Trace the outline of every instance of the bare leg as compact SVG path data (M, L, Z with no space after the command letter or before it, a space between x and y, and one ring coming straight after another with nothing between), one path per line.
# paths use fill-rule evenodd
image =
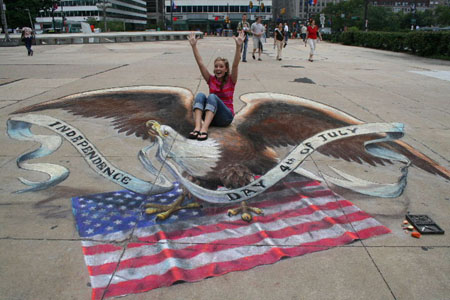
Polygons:
M195 109L194 112L194 116L195 126L194 131L200 131L202 124L202 111L199 109Z
M206 132L207 134L210 125L213 119L215 114L211 111L207 110L205 114L205 118L202 126L201 127L201 132Z

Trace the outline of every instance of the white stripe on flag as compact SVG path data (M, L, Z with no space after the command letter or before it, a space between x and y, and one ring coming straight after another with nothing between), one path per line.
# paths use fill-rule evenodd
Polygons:
M357 228L358 231L369 228L379 226L379 222L372 218L369 218L362 221L356 222L349 224L338 224L326 229L308 232L280 239L267 238L262 241L268 245L264 246L247 245L243 246L210 253L208 252L203 252L196 256L188 259L173 258L169 258L157 264L135 268L130 268L117 271L112 279L111 284L115 284L126 281L140 279L150 275L161 275L167 272L172 268L176 267L188 270L191 270L209 264L231 261L250 256L262 254L271 249L275 245L281 246L285 244L302 246L301 244L314 242L324 239L338 237L348 231L353 232L353 228ZM91 277L91 283L93 288L99 288L106 287L111 279L111 275L99 275ZM147 245L146 249L140 249L140 256L144 256L148 253L154 255L156 247L158 252L168 248L172 249L172 244L170 247L166 244L159 243L154 245Z
M277 190L265 193L264 196L264 200L254 202L250 201L247 203L251 204L255 204L259 202L264 202L273 198L283 200L284 198L297 196L303 192L325 191L328 190L321 185L315 185L311 186L305 186L295 189L300 189L300 191L290 189L289 187L285 187L281 190ZM130 234L132 233L132 229L126 231L122 231L106 234L99 234L91 236L85 240L83 246L87 247L98 245L98 242L104 242L108 241L115 242L120 242L130 238ZM147 235L160 231L164 231L165 228L170 228L171 232L177 228L183 229L192 225L192 220L188 220L186 221L180 221L175 224L171 223L152 226L148 227ZM217 215L209 215L201 217L197 217L195 220L196 225L210 224L212 216L217 216L228 221L240 220L240 216L234 216L228 217L226 213L220 213ZM313 199L315 205L321 205L320 203L331 201L330 196L326 197L308 198L298 198L298 201L301 201L305 203L309 203L310 199ZM332 200L344 200L338 194ZM300 179L294 182L302 182ZM237 207L237 204L232 205Z
M158 241L164 243L168 242L172 244L173 249L181 249L187 246L182 244L197 243L209 243L217 240L243 236L252 234L256 232L264 230L273 231L303 223L322 220L325 217L339 217L343 215L361 211L355 206L349 206L333 210L319 210L312 213L299 216L295 216L291 218L281 219L268 223L254 223L237 228L235 228L231 231L227 230L220 232L207 233L197 236L182 238L174 241L162 239ZM123 251L117 251L84 256L87 266L95 266L107 263L114 262L109 256L118 257ZM280 210L280 206L274 206L263 211L268 215L282 211L299 209L299 202L284 204ZM136 235L140 237L148 236L145 228L136 230ZM229 218L225 215L221 214L218 220L210 220L211 224L217 223L223 219ZM132 258L132 251L128 249L122 260ZM136 254L141 250L135 249ZM189 228L183 228L186 230Z
M142 228L138 228L135 233L138 237L142 238L153 234L160 231L167 232L166 228L172 231L181 230L185 230L192 227L194 221L196 226L212 224L222 221L233 222L241 219L241 215L229 216L225 213L222 212L218 214L201 217L194 220L179 221L175 224L165 224ZM276 203L273 199L273 206L263 208L264 214L268 216L282 211L305 208L311 205L325 205L328 203L336 202L336 198L329 197L305 198L300 198L297 200L281 204ZM343 200L342 198L338 198L337 201ZM279 198L277 199L284 200Z

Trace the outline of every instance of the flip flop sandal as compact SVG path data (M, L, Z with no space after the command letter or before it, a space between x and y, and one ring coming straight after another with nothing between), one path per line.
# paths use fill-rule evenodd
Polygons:
M203 141L208 139L208 133L206 132L200 132L198 135L197 140L199 141ZM200 137L200 136L204 136L205 137Z
M194 131L190 133L189 134L188 138L191 139L197 139L197 138L200 133L200 131Z

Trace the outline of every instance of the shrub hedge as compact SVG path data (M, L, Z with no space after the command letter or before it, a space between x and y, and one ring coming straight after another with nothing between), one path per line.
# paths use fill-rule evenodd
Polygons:
M350 45L366 47L386 50L400 52L407 52L422 56L431 57L436 57L450 59L450 32L446 31L435 32L425 31L401 32L375 32L353 31L324 35L322 35L324 39L333 42L341 43L345 45Z

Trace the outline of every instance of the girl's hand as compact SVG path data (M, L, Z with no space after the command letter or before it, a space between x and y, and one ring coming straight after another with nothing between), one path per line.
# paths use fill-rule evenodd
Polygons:
M188 37L189 42L191 46L195 46L197 42L197 40L196 36L194 32L191 32L189 36Z
M245 35L243 31L241 31L237 37L235 36L233 36L233 37L235 41L237 46L241 46L243 43L245 39Z

